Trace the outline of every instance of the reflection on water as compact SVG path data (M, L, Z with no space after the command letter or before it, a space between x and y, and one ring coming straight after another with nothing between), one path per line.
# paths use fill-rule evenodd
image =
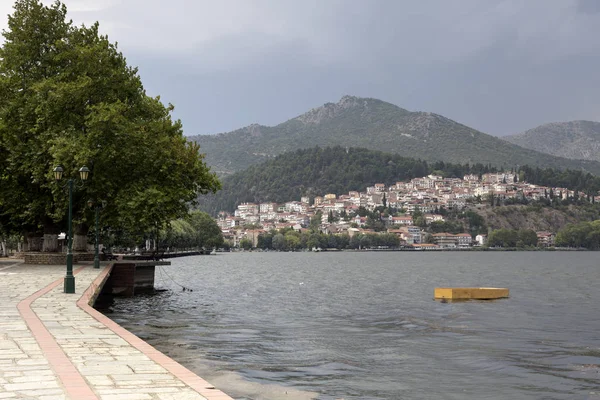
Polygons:
M156 271L156 286L168 290L157 295L117 300L108 316L237 399L508 399L577 399L600 398L600 314L597 310L600 295L594 284L600 276L595 252L431 253L324 253L240 253L173 259L173 265ZM441 303L432 299L434 286L484 286L509 287L512 297L500 300Z

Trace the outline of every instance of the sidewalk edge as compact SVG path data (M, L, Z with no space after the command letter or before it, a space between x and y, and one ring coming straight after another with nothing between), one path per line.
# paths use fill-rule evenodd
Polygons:
M109 264L92 283L77 302L77 306L140 351L208 400L235 400L174 360L162 353L146 342L136 336L93 308L91 305L101 290L112 270L113 264Z

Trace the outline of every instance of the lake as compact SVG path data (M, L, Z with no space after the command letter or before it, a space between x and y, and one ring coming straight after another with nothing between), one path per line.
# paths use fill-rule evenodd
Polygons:
M172 259L172 266L156 268L156 287L168 290L153 296L117 299L106 315L237 399L323 399L587 399L600 398L600 253L590 252L332 252L310 253L243 252ZM443 303L432 300L435 286L485 286L510 288L509 299Z

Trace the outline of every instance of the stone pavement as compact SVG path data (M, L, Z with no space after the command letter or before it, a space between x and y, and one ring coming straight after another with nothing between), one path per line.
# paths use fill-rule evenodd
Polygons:
M88 302L111 268L104 265L100 270L87 266L76 266L76 294L63 294L64 266L25 265L15 261L12 265L4 261L0 265L0 399L81 400L93 399L112 400L204 400L226 400L231 398L173 360L164 355L89 306Z

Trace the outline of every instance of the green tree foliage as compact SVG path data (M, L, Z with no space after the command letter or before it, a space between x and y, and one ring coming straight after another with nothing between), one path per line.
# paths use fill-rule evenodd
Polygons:
M250 250L252 247L252 241L246 238L244 238L240 240L240 247L246 250Z
M433 221L428 225L428 230L433 233L441 233L446 232L455 234L464 232L464 227L460 221Z
M483 234L487 233L487 226L484 218L480 215L473 211L467 211L458 215L458 219L466 222L468 232L474 237L479 234Z
M368 216L365 224L365 228L375 230L373 231L379 232L384 231L386 228L384 223L381 219L379 215L380 214L374 213L374 215L370 215Z
M189 204L201 193L216 191L220 184L206 166L197 146L183 137L181 122L171 120L172 106L165 107L158 98L147 97L136 68L128 66L124 57L107 37L99 34L99 25L75 26L66 19L66 7L58 1L47 7L38 0L17 0L4 33L5 42L0 50L0 148L2 172L0 178L0 202L3 217L10 219L10 226L36 230L45 225L64 225L67 199L62 189L54 182L51 171L54 166L62 164L68 178L73 177L80 166L87 165L91 170L90 179L83 190L76 193L74 208L76 220L84 223L92 221L92 213L84 206L88 198L107 200L108 205L101 215L103 225L140 234L186 214Z
M559 247L572 247L579 248L581 247L595 250L600 249L600 220L589 222L583 222L576 224L571 224L566 226L557 233L555 245Z
M187 248L192 248L197 249L202 248L207 249L220 248L224 243L222 233L216 222L208 214L198 211L193 211L184 218L176 220L170 222L168 228L164 229L160 234L161 242L161 247L166 247L182 249Z
M273 236L272 241L272 248L275 250L285 250L286 248L286 241L284 235L280 233L278 233Z
M199 211L193 211L189 214L188 219L193 228L196 233L196 246L207 249L218 248L222 246L224 241L221 230L215 221L206 213Z
M273 234L262 234L258 236L257 244L257 248L264 249L272 249L273 247Z
M346 234L327 234L315 232L304 232L300 233L289 229L285 229L278 232L272 232L261 234L258 239L258 248L282 251L294 251L302 249L310 250L319 248L324 249L357 249L376 248L380 247L387 248L398 248L400 243L398 236L394 234L382 233L378 234L372 233L355 235L351 238Z
M522 247L532 247L537 246L537 235L535 231L526 229L513 230L509 229L499 229L491 232L488 237L487 245L490 247L503 247L507 248Z
M328 222L331 223L337 222L339 219L339 218L335 216L332 210L330 210L328 214Z
M318 231L322 221L322 212L323 211L319 210L315 213L315 215L311 217L310 224L310 229L313 231Z
M350 239L348 247L353 249L384 248L399 248L400 240L398 236L394 234L385 233L383 234L374 234L368 233L366 234L359 234L353 235Z
M301 239L299 234L293 231L288 231L284 236L285 249L294 251L299 249L302 247L301 242L302 244Z

